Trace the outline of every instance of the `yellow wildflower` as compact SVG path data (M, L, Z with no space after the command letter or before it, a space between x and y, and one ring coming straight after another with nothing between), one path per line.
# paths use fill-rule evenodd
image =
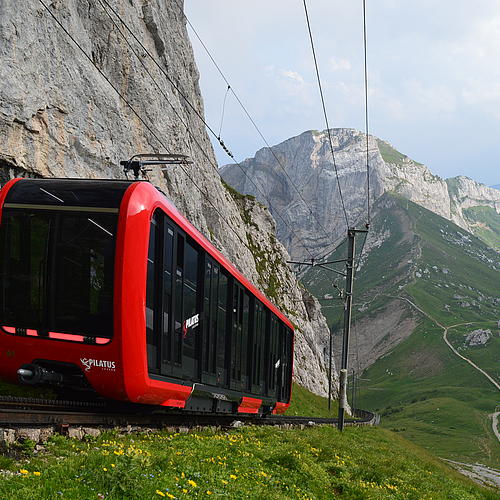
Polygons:
M229 476L231 480L232 478L233 480L237 479L237 476L233 474L232 474Z
M20 469L19 472L24 475L29 474L29 471L25 469Z
M194 481L190 479L190 480L187 481L188 484L194 487L198 486L196 485L198 484Z
M160 496L165 497L165 493L164 493L160 490L156 490L156 494L158 494Z
M228 483L229 482L225 480L221 480L224 485L227 485Z
M36 476L40 476L41 474L41 472L37 471L35 471L32 473Z
M212 495L214 493L212 492L213 491L207 490L206 494L208 495Z
M173 499L177 498L173 495L167 492L166 495L167 497L171 499Z
M115 465L114 462L113 464L112 462L111 467L113 467L114 469Z
M107 471L109 470L105 467L103 467L103 471Z
M183 490L182 488L182 492L186 494L188 493L188 490L184 488Z

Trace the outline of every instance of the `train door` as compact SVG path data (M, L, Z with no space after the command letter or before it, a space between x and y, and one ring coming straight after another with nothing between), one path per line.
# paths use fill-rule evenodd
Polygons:
M175 243L174 232L174 228L165 217L163 229L162 270L159 274L161 277L161 289L160 293L162 324L158 326L161 332L161 373L164 375L172 375L173 367L172 359L173 327L173 317L172 313L173 301L173 258Z
M229 379L229 371L227 365L227 361L228 351L227 347L228 343L228 330L230 323L228 318L229 314L229 278L221 269L218 274L218 283L217 318L216 351L216 363L217 385L221 387L227 387Z
M232 312L231 316L230 359L230 388L236 390L241 390L241 351L242 329L242 314L243 310L242 306L243 296L243 289L234 280L232 290Z
M224 387L226 383L225 354L227 315L227 277L216 262L205 254L204 274L203 317L203 336L201 350L202 372L202 383Z
M281 345L281 369L279 377L280 379L279 385L280 389L278 400L285 402L289 400L290 396L290 389L292 365L292 344L293 338L291 330L284 325L281 325L282 332Z
M285 345L284 331L285 327L282 323L278 323L277 328L277 337L276 354L277 360L274 367L275 372L276 384L276 398L278 401L282 399L284 390L283 383L283 370L286 362L285 359Z
M148 258L148 269L146 299L146 339L148 358L148 369L150 373L198 381L198 344L197 337L200 318L199 312L201 308L199 288L199 252L197 246L164 214L158 210L154 213L151 224Z
M153 374L172 375L172 306L174 227L163 213L156 210L151 221L147 267L146 308L146 337L148 364L148 371Z
M198 365L198 345L200 341L200 303L198 291L199 275L199 252L196 244L186 237L184 243L184 275L182 295L183 295L182 334L182 362L183 378L190 380L199 380Z
M252 361L251 378L251 385L250 389L253 394L263 394L265 389L264 378L264 347L266 336L266 316L267 312L263 305L259 300L255 300L253 327L253 333L251 341L251 357Z
M266 391L268 396L272 397L276 397L277 383L277 376L280 371L281 361L279 354L279 323L274 314L271 314L267 347L266 378Z
M215 343L217 328L217 298L218 267L209 256L205 254L204 273L203 315L203 320L202 324L203 332L201 351L201 382L208 384L215 385L216 379L216 368L215 364L216 354L216 348Z
M233 289L233 301L231 347L231 369L230 367L231 380L230 385L232 389L241 391L247 388L248 382L247 378L249 361L248 342L250 315L250 298L248 293L236 282L234 282Z
M161 229L162 219L159 212L155 212L150 225L149 250L148 248L147 269L146 304L146 337L148 368L149 373L157 374L160 373L160 341L159 334L161 326L161 320L159 298L158 293L160 286L160 276L158 272L161 268L160 255L159 255L161 247L159 240L161 236Z

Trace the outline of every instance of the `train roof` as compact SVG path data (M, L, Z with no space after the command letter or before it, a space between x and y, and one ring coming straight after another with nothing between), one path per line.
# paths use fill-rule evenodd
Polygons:
M235 278L277 316L282 321L291 329L294 330L294 326L286 316L231 263L201 232L197 230L177 208L171 200L163 193L149 183L144 181L138 181L137 184L142 184L148 186L155 191L164 203L167 210L167 214L192 238L213 257Z
M289 319L228 260L204 235L193 226L166 195L147 181L135 181L96 179L61 179L45 178L43 179L15 179L9 182L7 193L0 197L0 202L20 204L25 204L28 198L30 205L47 205L61 207L63 202L69 206L81 206L119 209L124 198L129 200L133 197L124 196L132 186L133 192L147 190L164 205L168 215L193 239L213 257L235 278L290 328L295 330Z
M30 204L48 206L77 206L111 208L119 208L124 194L133 182L131 181L98 179L94 180L82 179L55 179L46 178L42 179L20 179L12 185L7 194L5 202L9 203L24 204L28 198ZM96 183L99 183L99 189L96 189Z

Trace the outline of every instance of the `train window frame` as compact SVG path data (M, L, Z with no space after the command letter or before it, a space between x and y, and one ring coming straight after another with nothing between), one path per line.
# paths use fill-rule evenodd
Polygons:
M102 344L110 342L114 335L114 289L116 242L116 235L118 224L117 210L95 209L89 210L85 207L71 207L71 210L61 210L57 207L41 207L29 205L5 204L2 211L1 256L2 309L6 302L6 283L12 280L7 269L10 259L9 250L10 228L11 220L16 217L25 218L30 217L31 221L22 227L24 242L32 235L26 235L27 227L31 228L33 220L48 220L43 260L39 263L38 276L40 292L39 319L34 321L26 312L26 301L18 301L24 304L24 309L16 316L11 317L3 310L4 323L12 322L17 336L30 329L32 335L44 338ZM62 269L67 260L73 266L87 266L88 287L78 287L71 302L71 295L63 290L74 289L74 278L79 274ZM105 248L99 247L99 238L90 236L93 230L101 237L104 232L107 236ZM61 298L74 308L65 310L66 318L59 314ZM69 252L70 246L84 258L87 249L87 260L80 263ZM63 239L63 229L74 232L68 240ZM79 310L84 311L72 320L68 314ZM92 287L95 292L102 289L103 297L98 295L92 298ZM88 291L88 300L81 300ZM80 274L81 279L86 278L83 270ZM85 238L76 244L76 238ZM92 307L101 309L92 313ZM105 273L104 277L98 276L99 272ZM33 278L31 269L29 280ZM102 258L98 264L99 254ZM106 251L106 256L100 254ZM73 222L69 223L71 217Z

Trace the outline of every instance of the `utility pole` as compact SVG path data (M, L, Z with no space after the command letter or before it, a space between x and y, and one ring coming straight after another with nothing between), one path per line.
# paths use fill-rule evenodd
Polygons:
M313 259L309 262L287 261L288 263L298 265L305 265L313 267L318 267L338 274L346 278L346 282L344 308L344 324L342 354L340 377L339 411L338 426L339 430L343 430L344 424L344 411L347 404L347 379L348 357L350 328L351 320L352 302L353 284L355 268L355 239L356 233L368 233L368 224L365 229L348 228L348 254L346 259L342 259L325 262L318 262ZM332 384L333 356L333 334L330 329L329 358L329 371L328 406L329 412L331 409ZM328 265L341 262L346 262L346 271L345 273L329 267ZM344 297L341 291L340 298Z
M330 327L329 349L329 369L328 374L329 372L328 394L328 411L331 412L331 408L332 386L332 372L333 340L333 333Z
M345 370L346 375L348 368L348 360L349 342L351 321L352 309L353 284L355 268L354 255L355 257L355 239L356 233L367 233L368 229L362 230L358 230L354 228L348 228L348 253L346 261L346 283L344 309L344 323L343 340L341 366L341 370ZM344 427L344 416L347 399L347 387L344 387L344 393L340 395L339 400L338 430L342 431Z
M354 408L355 408L355 398L356 394L355 393L356 387L356 383L355 372L353 368L352 373L352 378L351 397L351 407Z

